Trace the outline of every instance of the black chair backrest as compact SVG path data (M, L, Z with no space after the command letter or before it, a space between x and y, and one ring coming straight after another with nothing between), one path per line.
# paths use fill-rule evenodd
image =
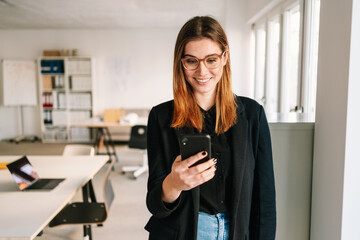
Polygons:
M131 128L131 130L129 144L129 148L146 149L147 147L146 141L147 139L147 126L145 125L136 125Z
M111 181L110 182L109 176L114 163L114 159L112 159L109 164L105 177L104 188L103 194L104 196L104 200L106 204L107 211L108 211L113 201L115 196Z

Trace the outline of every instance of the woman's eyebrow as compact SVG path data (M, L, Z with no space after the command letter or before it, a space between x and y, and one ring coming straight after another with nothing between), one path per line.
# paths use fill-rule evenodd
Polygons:
M209 54L205 56L205 58L211 56L216 55L220 55L216 53L211 53L213 54ZM185 54L184 57L188 57L186 56L190 57L199 58L190 54Z

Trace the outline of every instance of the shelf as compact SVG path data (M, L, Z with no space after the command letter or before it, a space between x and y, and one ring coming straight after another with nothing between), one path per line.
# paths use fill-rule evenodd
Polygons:
M70 90L69 93L87 93L92 94L92 91L90 90Z
M92 109L90 108L71 108L68 110L73 111L92 111Z
M43 110L56 111L65 111L68 109L64 108L60 108L48 107L42 107Z
M65 128L67 127L67 123L62 123L64 124L44 124L45 128L48 129L61 128Z
M55 88L51 89L42 89L42 92L48 93L55 92L63 92L67 91L63 88L59 89L61 88Z
M85 121L89 119L93 116L93 96L92 91L93 87L92 60L90 57L63 57L59 57L43 57L39 59L39 90L42 137L43 142L51 142L55 143L68 142L87 142L91 141L91 135L88 129L73 129L77 123ZM43 103L51 105L53 107L43 107Z
M84 73L78 72L80 73L72 73L68 75L70 76L91 76L91 73Z
M66 74L64 73L41 73L41 75L48 76L62 76Z

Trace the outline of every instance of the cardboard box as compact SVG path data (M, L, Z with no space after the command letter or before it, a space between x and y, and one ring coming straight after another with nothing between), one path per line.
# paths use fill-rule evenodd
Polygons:
M119 122L121 117L122 118L125 114L125 110L123 109L105 109L104 112L104 122Z
M43 50L43 56L60 56L60 51L58 50Z

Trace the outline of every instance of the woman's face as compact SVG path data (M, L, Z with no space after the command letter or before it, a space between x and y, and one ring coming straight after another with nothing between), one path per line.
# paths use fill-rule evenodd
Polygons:
M185 75L186 81L192 86L195 96L200 95L215 94L217 84L222 76L223 70L223 66L225 66L227 58L227 53L221 59L218 67L214 69L208 69L205 65L204 61L200 61L198 68L194 70L188 70L183 67ZM194 57L198 59L203 59L209 56L214 55L222 55L223 52L217 43L207 38L202 38L204 39L191 41L186 44L184 53L184 57Z

